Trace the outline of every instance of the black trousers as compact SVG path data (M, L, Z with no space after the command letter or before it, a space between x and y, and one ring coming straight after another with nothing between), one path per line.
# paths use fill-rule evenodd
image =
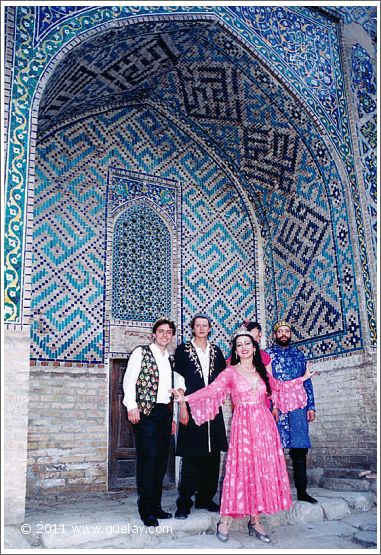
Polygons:
M308 448L290 448L289 452L292 462L294 482L298 493L305 493L307 486L307 458Z
M196 502L202 505L207 505L213 498L217 491L220 465L220 451L203 456L191 456L182 458L182 462L180 480L178 491L179 491L179 496L177 500L177 507L189 510L193 505L192 496L196 493Z
M150 515L154 516L157 509L161 506L161 502L163 481L167 467L172 423L172 413L168 404L156 404L149 415L141 414L140 422L133 426L136 450L136 475L138 498L138 508L140 516L143 519Z

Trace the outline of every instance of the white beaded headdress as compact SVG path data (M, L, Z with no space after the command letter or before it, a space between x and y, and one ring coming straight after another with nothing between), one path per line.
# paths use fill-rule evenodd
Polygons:
M246 335L247 335L251 337L253 336L251 334L244 325L242 325L235 331L232 337L232 341L234 341L235 338L239 336Z

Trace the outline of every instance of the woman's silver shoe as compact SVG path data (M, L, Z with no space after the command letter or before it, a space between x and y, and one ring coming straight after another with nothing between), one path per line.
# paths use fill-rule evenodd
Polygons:
M257 538L259 540L265 543L270 543L271 541L270 537L268 535L260 533L255 529L255 525L249 521L248 524L248 528L249 536L253 536Z
M227 542L229 538L229 534L228 533L226 534L220 532L219 529L219 525L223 523L220 520L217 524L217 528L216 535L219 540L223 542Z

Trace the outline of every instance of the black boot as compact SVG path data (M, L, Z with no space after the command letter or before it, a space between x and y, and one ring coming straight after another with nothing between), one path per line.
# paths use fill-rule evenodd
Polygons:
M318 503L317 499L316 499L312 497L305 491L299 491L298 489L297 494L297 498L299 501L303 501L308 502L312 504L314 504Z
M177 519L186 519L190 513L190 510L193 505L193 501L189 498L187 499L183 496L180 495L177 499L176 503L177 505L177 509L174 516Z
M297 500L302 501L308 502L313 504L319 502L309 495L306 490L307 486L307 467L306 458L308 450L307 448L291 448L290 451L290 456L292 461L294 481L297 492Z

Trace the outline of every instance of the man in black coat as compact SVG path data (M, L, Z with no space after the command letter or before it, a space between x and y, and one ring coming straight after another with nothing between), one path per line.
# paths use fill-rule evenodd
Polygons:
M218 485L220 462L220 452L228 449L223 417L221 408L213 421L197 426L194 421L186 403L181 403L179 409L179 425L176 454L182 458L179 493L175 518L186 519L193 504L192 496L195 495L195 507L215 512L219 512L219 505L213 501ZM190 394L204 387L213 381L226 366L225 359L219 347L207 340L211 330L211 321L208 315L199 313L192 318L190 325L194 334L192 340L179 345L174 353L175 367L175 387L183 389L186 394Z

